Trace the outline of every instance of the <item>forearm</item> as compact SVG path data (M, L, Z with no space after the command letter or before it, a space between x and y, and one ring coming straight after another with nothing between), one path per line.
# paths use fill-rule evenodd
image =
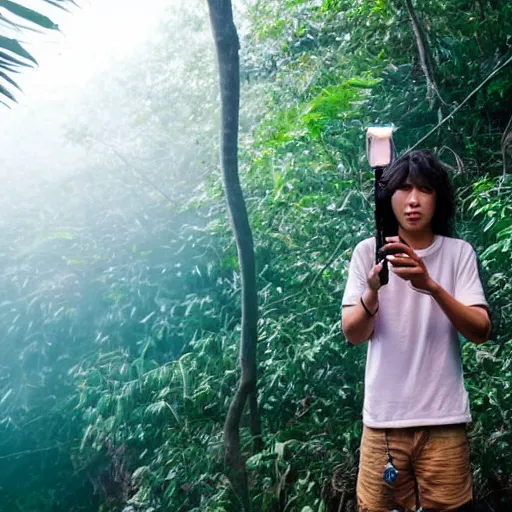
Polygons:
M484 308L467 306L458 301L439 285L436 284L431 292L433 298L441 308L458 332L467 339L477 344L482 343L488 340L491 328L489 317L487 312Z
M343 308L342 317L342 329L347 341L354 345L358 345L363 343L368 340L373 332L375 325L375 316L369 316L360 302L352 306ZM374 291L367 289L362 296L363 301L370 312L373 313L378 309L378 293Z

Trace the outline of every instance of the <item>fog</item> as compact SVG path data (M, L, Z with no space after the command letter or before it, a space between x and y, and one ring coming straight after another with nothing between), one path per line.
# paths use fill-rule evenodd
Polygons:
M59 25L60 31L45 31L39 34L25 31L21 38L40 66L24 70L17 80L23 90L23 94L17 94L18 104L12 105L12 109L3 108L0 113L3 129L0 134L1 162L2 174L12 177L39 175L51 176L65 172L79 164L85 157L84 151L69 144L63 135L66 124L77 121L73 116L90 85L130 55L140 44L150 39L170 2L161 0L151 0L151 8L140 9L135 2L124 2L120 0L86 1L66 12L33 0L25 5L41 10Z
M60 230L59 224L69 227L76 223L96 229L86 203L94 202L96 212L103 209L107 217L123 201L122 215L139 215L141 209L159 207L190 193L216 164L218 102L214 54L208 22L206 2L195 5L182 1L153 0L142 10L139 3L119 0L85 1L65 12L35 0L24 5L41 10L59 25L60 31L10 33L11 37L19 38L37 60L40 66L24 70L16 78L24 93L15 92L18 102L0 110L3 128L0 134L0 176L2 180L2 204L1 223L8 229L20 229L22 238L31 238L30 228L45 234L45 219L51 217L52 230ZM18 226L21 218L25 219L24 227ZM138 200L122 200L127 195Z
M146 352L154 329L166 331L174 322L174 337L162 334L157 357L161 363L178 356L180 347L178 330L188 329L179 315L170 319L189 276L205 249L196 243L184 247L183 224L198 215L186 205L193 192L198 199L204 179L218 168L218 89L212 39L209 28L206 2L194 5L185 1L151 0L141 9L140 2L121 0L87 0L65 12L35 0L24 5L41 10L59 24L60 31L37 33L26 31L8 34L19 39L40 65L15 76L24 93L15 92L18 103L0 109L2 127L0 138L1 213L0 288L0 458L53 445L72 435L47 431L46 422L57 424L65 392L91 356L105 350L128 358ZM11 460L1 467L0 484L16 493L16 483L29 460ZM63 424L74 421L70 409Z
M22 474L38 475L47 449L76 441L77 407L83 403L80 387L86 374L106 370L110 378L128 378L179 357L185 343L194 338L198 326L185 318L192 304L187 294L207 271L209 259L220 257L210 239L201 235L202 228L224 209L218 170L219 99L217 69L206 1L152 0L141 7L140 2L121 0L83 0L65 12L37 0L23 3L46 14L61 27L59 32L11 32L38 61L38 67L24 70L14 77L24 92L14 91L17 102L1 108L0 157L2 243L0 247L0 472L0 491L16 501L23 483ZM42 473L45 489L60 486L59 475ZM62 471L73 479L75 468L66 454L62 460ZM193 299L206 308L214 302L208 296ZM121 375L112 376L112 361L121 362ZM16 453L29 454L18 460Z

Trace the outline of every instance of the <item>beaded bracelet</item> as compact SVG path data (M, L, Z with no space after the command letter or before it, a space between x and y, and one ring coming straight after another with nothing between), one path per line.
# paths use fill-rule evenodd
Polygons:
M360 299L361 304L365 311L368 315L368 316L372 317L377 313L379 309L379 305L377 305L377 308L374 313L371 313L370 311L365 304L362 297Z

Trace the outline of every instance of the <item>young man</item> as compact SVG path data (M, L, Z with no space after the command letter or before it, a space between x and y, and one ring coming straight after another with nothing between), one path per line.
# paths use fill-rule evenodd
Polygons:
M342 305L342 328L348 342L358 346L368 340L362 437L357 492L359 511L382 512L417 509L443 511L469 509L472 496L472 480L469 461L469 449L465 425L471 421L467 393L464 386L457 331L473 343L483 343L488 339L491 327L487 304L480 281L475 253L469 243L448 236L454 212L454 196L446 169L429 151L413 151L398 159L387 168L383 176L388 207L396 224L397 236L388 238L384 249L396 254L386 256L389 267L389 283L382 287L378 276L383 263L375 264L375 238L366 239L357 245L353 254ZM386 465L390 476L390 464L399 472L396 481L388 483L383 479Z

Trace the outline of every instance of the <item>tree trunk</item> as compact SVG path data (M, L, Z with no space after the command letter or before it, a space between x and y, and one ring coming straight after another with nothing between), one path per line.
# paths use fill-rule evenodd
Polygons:
M441 103L445 104L440 94L436 79L436 70L435 64L425 31L412 4L412 0L405 0L406 7L410 18L412 28L415 38L419 56L420 64L427 83L427 97L432 107L436 96L438 97Z
M257 372L256 359L258 310L257 299L255 263L253 240L238 172L238 141L240 86L239 59L239 41L233 18L231 0L208 0L210 17L217 53L220 81L221 105L221 163L224 189L226 196L231 223L237 246L241 277L242 303L242 328L240 350L240 360L241 376L236 392L229 409L224 426L224 441L228 476L245 512L251 510L245 461L240 448L240 422L247 400L250 399L251 430L256 439L261 439L261 428L257 404Z

